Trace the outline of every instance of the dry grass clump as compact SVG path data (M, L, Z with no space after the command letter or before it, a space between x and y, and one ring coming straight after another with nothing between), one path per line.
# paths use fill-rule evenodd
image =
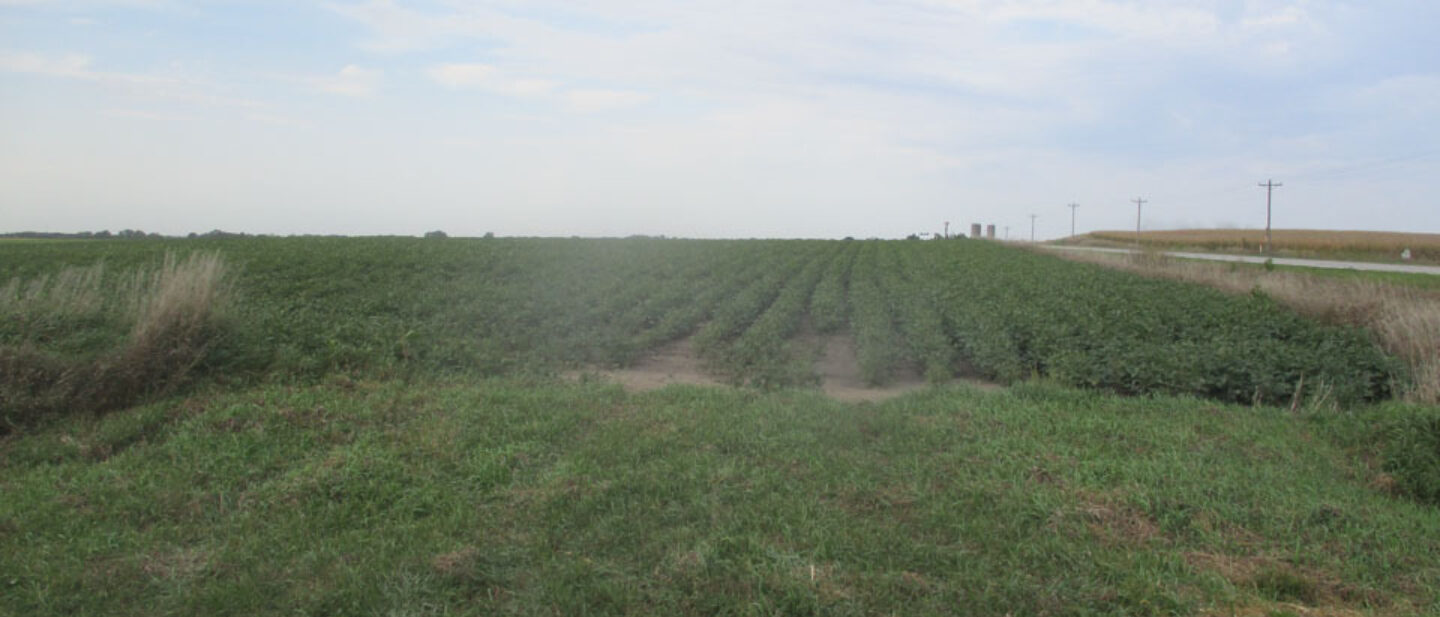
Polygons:
M1290 271L1272 271L1225 264L1176 260L1157 253L1141 253L1130 255L1066 252L1063 258L1088 262L1141 274L1211 286L1229 293L1242 294L1258 291L1300 313L1329 323L1362 327L1375 333L1384 348L1408 365L1413 383L1406 397L1412 401L1429 404L1440 403L1440 293L1364 279L1337 279Z
M182 261L168 253L159 269L138 271L130 284L132 326L125 344L111 361L102 365L101 383L106 387L96 397L103 407L123 405L146 393L168 391L180 384L204 357L222 313L229 290L225 283L226 266L218 254L195 253Z
M8 323L0 339L0 428L22 425L48 414L81 411L102 411L130 404L148 395L166 392L181 384L205 355L217 334L229 294L226 264L218 254L196 253L182 259L168 253L159 267L140 269L129 275L106 276L104 265L73 267L28 281L12 280L0 289L0 314ZM118 344L102 349L74 348L119 338ZM107 336L108 330L124 332L123 336Z
M1372 326L1386 342L1388 350L1409 362L1414 378L1414 386L1410 397L1417 401L1431 404L1440 403L1440 297L1418 298L1412 297L1383 301L1380 317Z
M1297 253L1313 254L1365 254L1396 259L1404 249L1410 249L1413 259L1431 261L1440 260L1440 234L1363 231L1313 230L1280 229L1271 231L1275 250ZM1264 246L1265 234L1264 229L1193 229L1149 231L1140 233L1140 242L1146 246L1184 247L1223 251L1257 252ZM1092 238L1131 245L1135 240L1135 233L1131 231L1098 231L1087 234Z
M225 304L223 298L230 291L225 284L226 266L218 254L200 254L196 253L181 262L169 253L158 270L136 272L132 288L134 326L130 333L129 352L152 351L156 353L171 353L178 348L193 345L203 340L204 330L217 321Z

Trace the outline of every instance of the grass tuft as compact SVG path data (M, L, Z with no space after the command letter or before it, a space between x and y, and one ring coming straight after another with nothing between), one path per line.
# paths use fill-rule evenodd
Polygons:
M1313 603L1318 596L1316 587L1312 582L1292 571L1281 568L1272 567L1263 570L1257 574L1253 582L1259 592L1273 600L1282 601L1295 601L1307 603Z
M1399 491L1423 502L1440 505L1440 414L1432 413L1415 414L1393 420L1389 423L1387 433L1384 437L1384 469Z

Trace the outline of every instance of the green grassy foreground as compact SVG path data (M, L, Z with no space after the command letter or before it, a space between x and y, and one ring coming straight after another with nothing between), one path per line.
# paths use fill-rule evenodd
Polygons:
M844 405L810 392L677 387L636 395L607 384L502 379L473 382L354 381L339 376L322 383L197 393L96 418L76 416L0 443L0 615L617 615L621 614L836 615L1422 615L1440 612L1440 510L1388 494L1387 479L1356 445L1381 416L1410 412L1397 406L1352 414L1299 414L1182 398L1123 398L1034 383L991 394L963 387L930 389L882 404Z

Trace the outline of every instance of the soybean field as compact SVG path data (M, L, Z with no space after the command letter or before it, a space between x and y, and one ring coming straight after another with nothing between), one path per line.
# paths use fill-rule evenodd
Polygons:
M606 239L411 239L259 238L221 241L100 242L0 245L13 295L22 293L20 283L57 270L106 262L115 279L129 266L157 260L166 252L216 251L234 265L237 295L228 330L204 363L232 375L321 376L338 370L433 371L497 375L629 366L664 344L687 338L708 372L727 382L768 388L815 385L816 336L839 335L852 347L865 383L881 387L903 370L940 384L961 373L1006 383L1034 377L1124 394L1181 393L1243 403L1284 402L1309 391L1345 404L1385 399L1404 385L1403 371L1360 330L1323 325L1300 318L1259 295L1236 297L1191 285L1147 279L979 241L870 241ZM106 339L104 320L39 316L7 323L8 344L63 350Z

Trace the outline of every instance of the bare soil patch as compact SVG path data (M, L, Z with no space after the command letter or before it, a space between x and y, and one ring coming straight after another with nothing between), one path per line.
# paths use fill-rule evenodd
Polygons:
M876 387L867 385L861 376L853 338L847 334L819 335L807 332L797 337L798 347L815 355L815 373L821 377L821 392L841 402L878 402L926 388L930 385L915 366L899 367L890 385ZM567 375L571 379L594 376L617 383L630 390L643 392L662 388L674 384L710 386L729 385L722 379L705 371L703 361L697 356L688 337L664 345L653 350L633 366L615 369L596 369L573 372ZM962 374L953 381L988 390L997 390L1003 387L976 377Z
M815 337L819 352L815 367L822 380L822 390L830 397L846 402L881 401L896 397L906 393L926 388L930 385L925 379L919 367L908 364L897 369L890 384L878 387L868 385L862 377L853 337L847 334L833 334ZM958 368L957 375L949 383L961 383L984 390L993 391L1004 389L1001 385L983 379L966 363Z
M697 385L724 385L723 381L705 372L701 361L695 352L690 338L684 338L661 346L653 350L633 366L624 368L587 371L583 374L596 375L620 384L629 390L648 391L674 384ZM579 372L571 377L580 377Z
M867 385L862 377L853 337L840 334L815 336L814 343L819 351L815 366L816 371L821 377L822 389L827 396L845 402L881 401L924 388L928 385L917 369L908 366L896 371L893 382L885 386L875 387Z

